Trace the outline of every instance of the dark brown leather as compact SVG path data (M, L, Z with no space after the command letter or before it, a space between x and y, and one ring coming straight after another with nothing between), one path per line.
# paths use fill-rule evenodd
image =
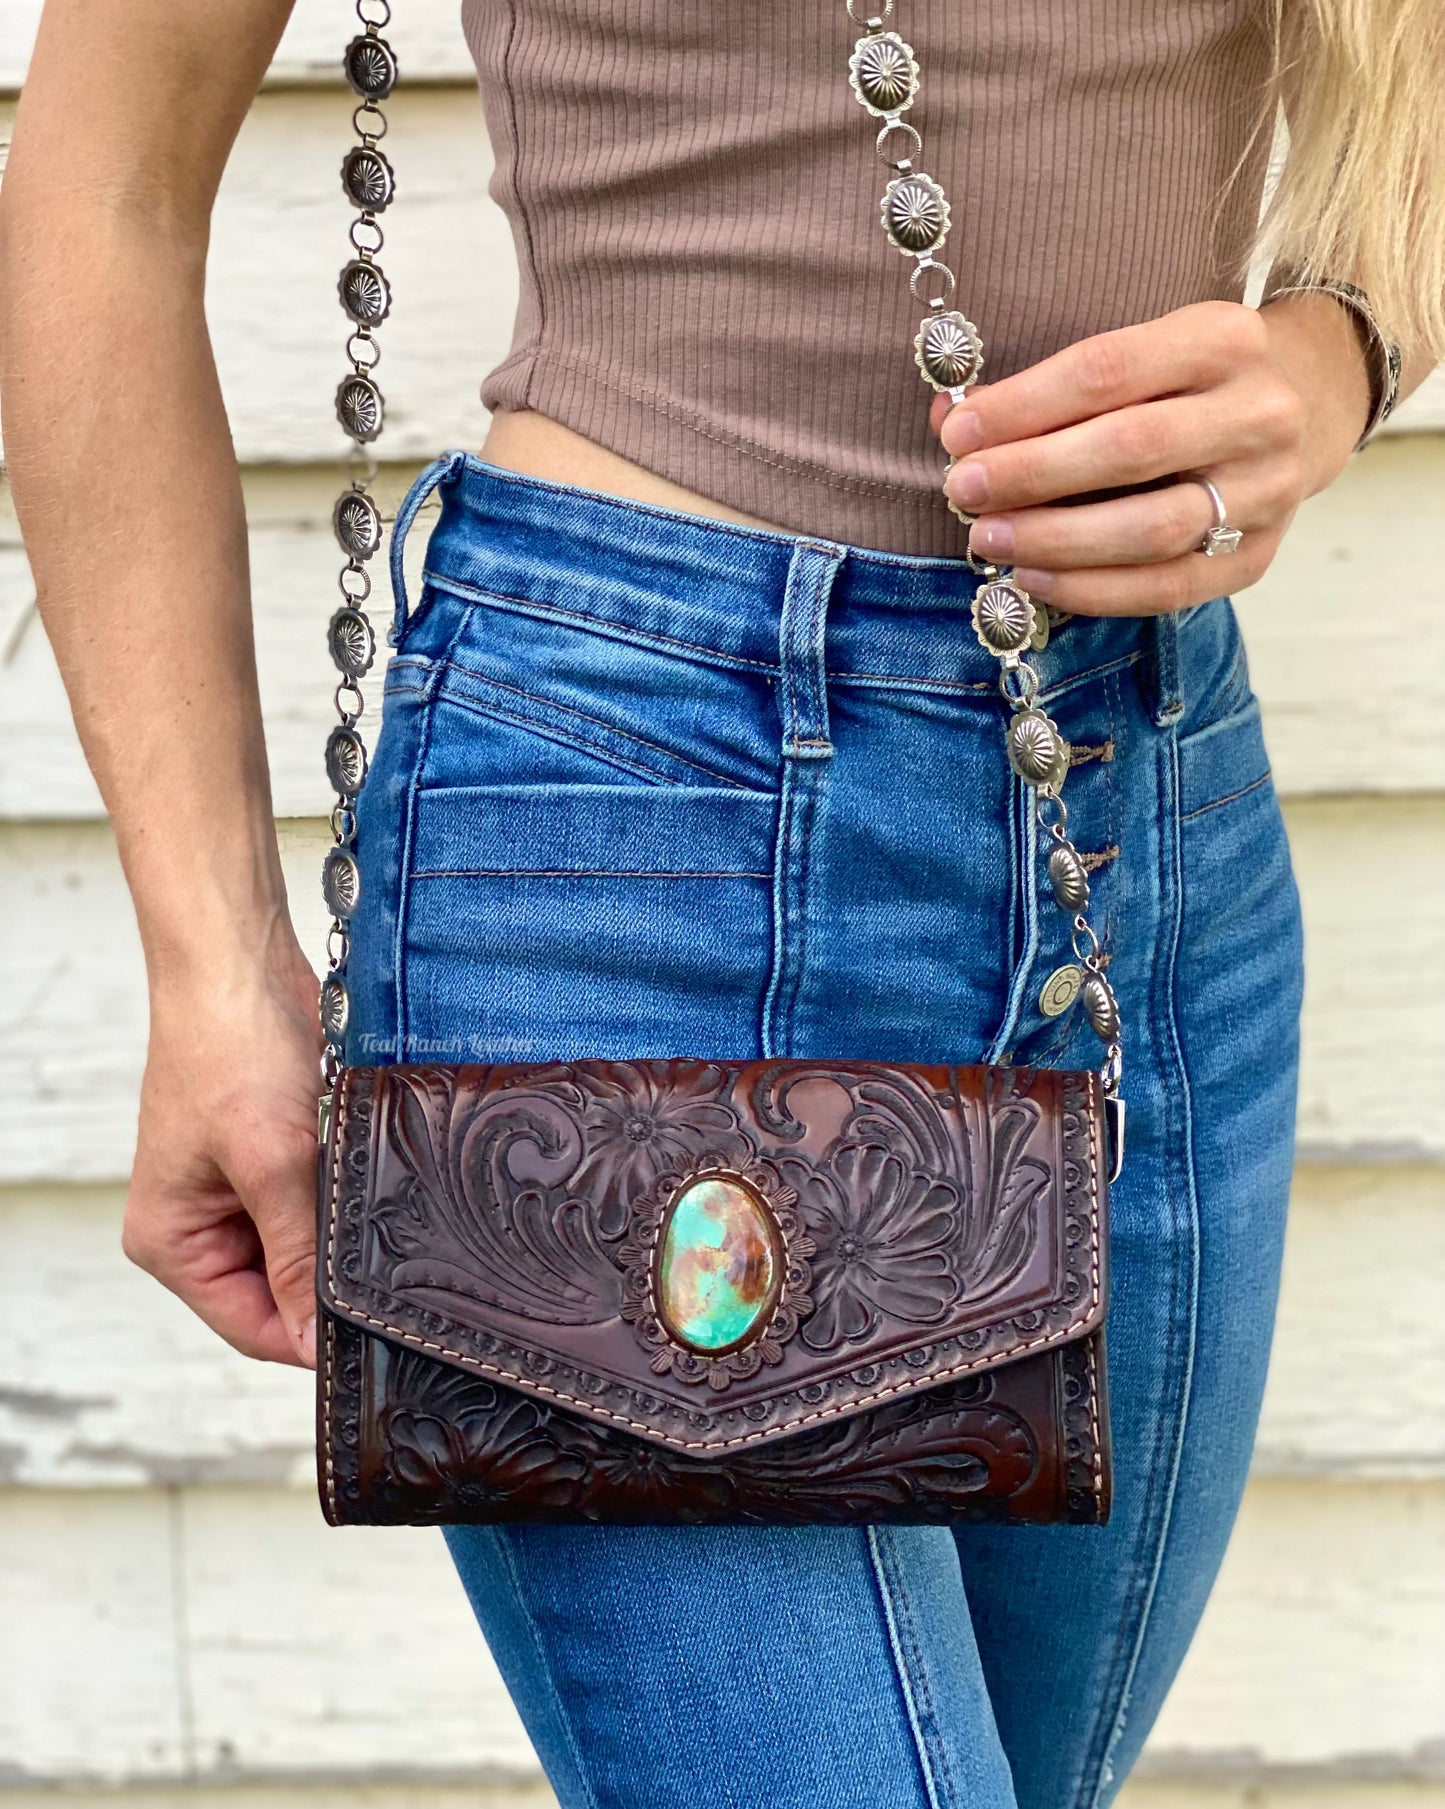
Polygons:
M1106 1304L1107 1190L1101 1086L1093 1073L785 1061L732 1063L673 1061L347 1069L337 1087L322 1163L318 1401L321 1496L330 1521L413 1523L510 1521L1099 1522L1108 1516L1109 1458L1101 1328ZM655 1308L656 1249L669 1204L696 1174L739 1176L766 1205L784 1257L769 1308L748 1342L709 1356L679 1342Z

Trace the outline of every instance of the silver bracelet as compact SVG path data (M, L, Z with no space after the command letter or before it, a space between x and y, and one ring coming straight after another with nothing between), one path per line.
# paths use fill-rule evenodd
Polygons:
M1330 295L1348 309L1365 328L1368 344L1367 357L1371 365L1371 387L1372 409L1365 428L1355 445L1354 452L1362 449L1392 412L1398 399L1402 362L1401 347L1386 336L1363 289L1342 279L1321 279L1316 281L1288 284L1272 290L1262 299L1261 307L1288 294L1317 292Z

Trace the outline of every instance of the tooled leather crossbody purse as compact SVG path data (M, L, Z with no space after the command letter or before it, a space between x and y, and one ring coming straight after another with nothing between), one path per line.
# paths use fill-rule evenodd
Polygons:
M980 566L973 629L998 662L1010 765L1032 796L1055 900L1071 916L1079 1003L1106 1050L1098 1072L810 1060L632 1060L346 1067L348 922L360 899L354 808L366 771L359 684L374 660L367 565L383 539L369 449L383 427L375 332L391 307L379 223L395 189L381 106L396 82L387 0L356 0L361 29L344 53L358 139L342 163L342 186L356 213L338 291L352 329L335 407L366 471L338 499L333 520L345 558L328 644L341 676L326 765L337 795L322 883L333 918L320 1006L326 1045L319 1202L318 1444L321 1503L330 1522L1103 1522L1111 1494L1104 1360L1108 1187L1122 1153L1120 1024L1061 792L1070 750L1037 699L1047 616L1003 570ZM918 61L884 14L858 20L849 67L851 91L878 123L877 153L893 172L881 196L889 244L914 261L909 288L925 311L913 347L924 380L959 401L983 367L980 334L950 302L956 279L939 256L951 223L943 188L915 165L922 139L904 116L919 90Z

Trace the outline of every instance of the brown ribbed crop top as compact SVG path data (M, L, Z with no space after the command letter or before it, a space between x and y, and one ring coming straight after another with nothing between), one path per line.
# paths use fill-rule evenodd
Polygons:
M520 265L520 302L511 349L481 387L488 408L533 408L678 484L792 530L898 552L959 555L964 531L940 494L945 457L926 420L932 392L918 376L911 342L923 312L908 294L909 263L887 243L877 216L886 170L873 153L874 124L849 91L845 67L856 33L838 0L464 0L463 11L497 163L490 191L511 219ZM1269 58L1262 0L908 0L891 22L917 51L924 79L911 116L924 136L922 163L952 199L953 226L944 255L960 277L956 303L981 327L987 383L1079 339L1202 299L1241 297L1238 270L1258 209L1270 134L1254 131L1264 105Z

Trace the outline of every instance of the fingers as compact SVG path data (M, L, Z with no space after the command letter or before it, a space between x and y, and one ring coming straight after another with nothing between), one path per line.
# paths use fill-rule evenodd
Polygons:
M1034 506L1097 490L1144 482L1227 460L1245 460L1267 453L1275 446L1276 424L1273 396L1257 389L1241 395L1231 386L1206 396L1170 398L1129 407L1037 437L990 448L951 467L944 485L953 502L974 515ZM1286 444L1291 425L1283 420L1286 403L1277 406L1280 445Z
M295 1355L290 1359L309 1367L315 1363L316 1291L316 1145L314 1129L299 1141L269 1149L260 1170L253 1177L241 1169L237 1181L260 1235L270 1293Z
M304 1366L315 1363L315 1138L297 1128L272 1124L265 1140L247 1141L201 1173L151 1174L141 1151L127 1204L122 1246L126 1255L177 1295L234 1348L253 1358Z
M250 1217L237 1205L222 1217L219 1201L209 1207L204 1221L165 1196L145 1196L133 1185L122 1236L123 1253L182 1300L222 1338L245 1356L295 1365L302 1360L278 1310L265 1272L263 1248Z
M1035 598L1073 614L1100 616L1154 615L1171 612L1242 590L1263 576L1278 549L1280 532L1259 530L1247 537L1235 553L1212 558L1197 552L1163 562L1124 566L1094 566L1068 571L1043 570L1018 565L1010 575Z
M1205 390L1257 365L1268 349L1268 333L1256 310L1231 303L1209 302L1184 307L1158 319L1087 338L1001 381L975 388L963 402L953 407L944 396L934 402L931 419L946 449L958 457L1008 442L1031 438L1159 396Z
M1100 566L1145 564L1175 559L1199 548L1207 531L1215 525L1215 507L1201 484L1187 480L1153 491L1090 505L1025 509L1011 515L986 515L974 522L968 543L973 554L999 564L1019 564L1059 571ZM1270 525L1274 514L1273 499L1265 508L1265 485L1252 473L1231 469L1228 474L1211 473L1226 502L1229 525L1251 532Z

